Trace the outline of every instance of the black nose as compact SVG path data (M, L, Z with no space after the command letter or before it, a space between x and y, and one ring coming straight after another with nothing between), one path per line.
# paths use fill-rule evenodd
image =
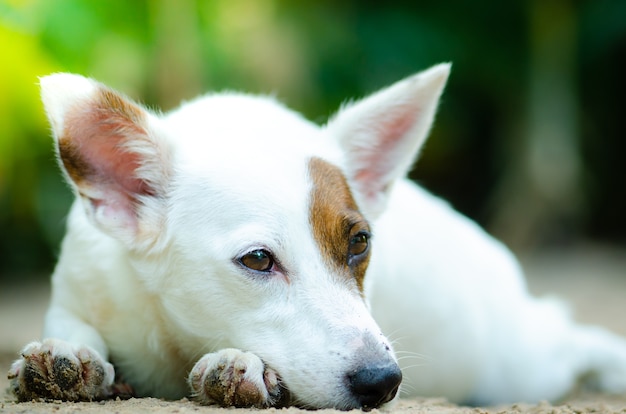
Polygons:
M402 374L396 362L390 361L391 362L379 365L369 365L360 367L348 374L349 386L353 395L364 410L376 408L394 398L402 380Z

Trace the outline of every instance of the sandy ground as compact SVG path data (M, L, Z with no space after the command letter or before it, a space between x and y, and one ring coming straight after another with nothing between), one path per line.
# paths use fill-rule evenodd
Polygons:
M523 259L531 290L537 294L556 294L570 302L576 317L580 322L604 325L621 334L626 335L626 250L586 247L573 249L565 252L537 255ZM28 342L38 338L47 304L49 288L46 284L23 286L10 286L0 285L0 413L107 413L111 412L124 414L144 412L167 413L215 412L225 413L233 410L210 407L202 407L185 399L178 401L166 401L150 398L87 403L38 402L16 403L8 392L8 381L5 374L20 348ZM578 392L556 404L541 403L536 405L514 404L506 406L473 408L456 406L448 403L443 399L403 399L391 412L398 413L500 413L504 412L523 413L592 413L613 412L626 413L626 395L610 396ZM279 410L283 413L307 413L295 408ZM257 410L239 410L245 414ZM323 412L336 412L333 410L319 410Z

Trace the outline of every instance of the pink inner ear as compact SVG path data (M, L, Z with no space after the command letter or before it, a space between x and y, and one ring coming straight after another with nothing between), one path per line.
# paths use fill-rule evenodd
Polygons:
M84 162L93 167L91 174L86 179L90 181L92 185L109 185L116 184L124 192L131 196L148 194L150 190L146 182L136 176L137 170L140 165L140 156L123 147L128 138L113 126L104 124L101 128L97 128L91 133L86 133L76 140L81 149ZM131 132L138 136L145 135L144 130Z
M142 110L117 96L104 94L94 102L89 103L84 109L68 115L63 133L59 138L59 153L68 174L82 195L88 198L96 216L117 228L137 228L137 200L139 196L154 195L154 190L146 180L138 176L138 171L143 162L139 148L153 145L144 127L145 116Z
M65 135L59 139L60 155L70 176L77 184L86 183L94 187L114 187L128 196L134 198L139 195L149 195L153 193L152 189L146 181L137 176L137 171L141 164L141 156L129 146L135 142L139 142L145 145L150 143L145 130L142 126L137 124L138 118L135 113L128 114L122 111L139 111L134 107L111 108L94 106L70 119L66 123Z
M363 193L370 197L376 197L380 192L384 192L390 184L389 175L393 172L404 157L403 151L407 151L406 145L402 145L405 136L415 124L419 111L415 109L408 110L408 108L401 107L390 113L381 114L380 118L372 121L375 136L371 147L366 149L357 155L360 168L355 171L355 179L362 187Z

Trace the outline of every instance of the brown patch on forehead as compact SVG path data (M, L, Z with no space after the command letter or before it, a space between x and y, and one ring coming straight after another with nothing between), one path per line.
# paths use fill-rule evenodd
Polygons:
M356 282L358 288L363 294L363 282L369 259L369 253L361 259L351 264L348 263L350 241L352 237L360 232L369 232L368 223L360 213L346 180L339 168L319 158L313 157L309 163L309 172L313 184L311 192L310 215L310 221L315 239L324 259L331 268L346 277L353 278Z

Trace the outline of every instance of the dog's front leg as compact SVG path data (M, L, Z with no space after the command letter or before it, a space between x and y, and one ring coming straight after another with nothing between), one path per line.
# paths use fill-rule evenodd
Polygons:
M195 399L202 404L218 404L225 407L231 406L238 407L255 407L260 408L284 406L288 404L289 396L287 389L282 386L277 372L266 366L262 360L254 354L236 349L224 349L217 352L204 355L195 365L189 374L188 381Z

